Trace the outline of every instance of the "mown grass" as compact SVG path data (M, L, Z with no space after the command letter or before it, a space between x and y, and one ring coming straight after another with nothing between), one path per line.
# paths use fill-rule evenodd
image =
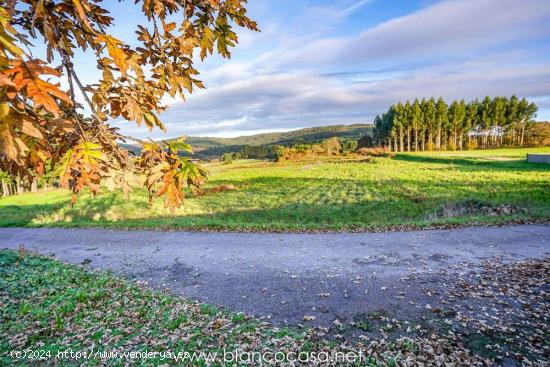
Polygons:
M374 158L371 162L317 161L274 163L263 161L239 161L229 165L214 163L207 165L211 175L208 188L223 184L234 184L239 190L222 192L188 199L183 207L172 214L162 206L162 199L157 199L152 206L148 205L144 190L137 188L128 200L121 193L104 190L95 200L84 194L72 208L68 192L60 190L9 197L0 199L0 226L44 226L177 229L280 230L380 230L398 227L448 226L470 224L493 224L550 219L550 166L545 164L531 164L524 161L527 152L550 152L550 148L397 154L395 158Z
M202 304L148 289L137 284L119 279L102 272L90 272L80 267L64 264L49 258L0 249L0 365L19 366L37 365L90 366L141 366L170 365L219 366L246 365L246 353L265 353L266 363L277 352L289 359L320 358L322 365L389 366L406 361L429 361L435 354L442 363L465 363L470 364L481 361L451 340L405 337L392 341L376 340L366 343L327 339L324 332L311 328L278 328L240 314L233 314L211 305ZM362 363L328 362L342 353L354 352L357 357L362 350ZM227 354L239 350L241 360L238 364ZM279 363L255 364L258 365L282 365Z

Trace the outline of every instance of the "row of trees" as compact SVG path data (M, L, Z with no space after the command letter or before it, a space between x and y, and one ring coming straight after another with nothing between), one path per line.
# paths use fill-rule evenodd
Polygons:
M537 111L537 106L524 98L520 100L517 96L491 98L487 96L482 101L476 100L469 102L455 100L449 105L440 97L437 101L433 98L420 100L416 99L412 102L400 103L391 106L387 112L375 117L374 143L380 145L387 145L391 151L405 151L457 149L484 147L509 146L524 146L525 137L532 124Z
M291 146L277 145L245 145L237 152L229 152L222 154L220 159L225 163L229 163L236 159L262 159L289 160L298 159L316 156L327 156L336 155L353 152L357 149L357 141L352 139L345 139L337 137L332 137L316 143L298 143Z

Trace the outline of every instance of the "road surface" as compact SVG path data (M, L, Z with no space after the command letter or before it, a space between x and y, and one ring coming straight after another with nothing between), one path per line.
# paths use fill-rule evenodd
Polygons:
M53 256L64 261L93 268L108 269L126 278L145 281L154 288L168 289L172 293L214 304L269 320L275 324L300 323L305 315L315 316L316 325L330 324L336 319L350 322L361 315L380 310L392 317L411 318L424 313L426 304L438 305L442 283L454 275L476 270L480 263L498 258L506 261L550 257L550 225L520 225L504 227L478 227L449 230L435 230L381 233L284 234L132 231L93 229L55 229L0 228L0 248L17 248L22 244L29 250Z

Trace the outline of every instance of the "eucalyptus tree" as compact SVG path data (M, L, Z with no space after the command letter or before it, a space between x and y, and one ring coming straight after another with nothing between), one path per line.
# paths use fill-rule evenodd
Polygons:
M418 151L419 142L420 134L419 134L422 128L423 121L422 120L422 110L419 100L415 99L411 107L410 115L411 127L413 131L414 135L414 151Z
M396 110L395 106L391 106L387 113L382 115L383 124L385 127L385 129L388 133L389 139L388 143L391 148L393 142L395 152L397 150L398 130L396 125L394 124L395 120Z
M384 141L385 137L384 131L382 129L382 120L379 114L374 119L374 125L373 136L375 143L376 144L380 145L384 145Z
M506 124L505 135L511 146L516 142L516 133L518 128L519 120L519 100L516 95L512 95L508 101L506 111Z
M523 145L524 142L525 132L528 126L533 123L533 120L537 113L538 109L535 103L530 103L524 98L520 101L519 114L520 117L519 122L519 145Z
M432 151L434 147L434 136L436 129L437 124L436 121L436 103L434 97L431 97L425 104L423 107L424 124L426 129L427 149Z
M411 120L412 112L412 108L411 104L409 100L407 100L405 104L403 109L403 113L404 117L403 117L405 132L406 130L406 135L407 151L410 152L411 150L411 142L412 122L412 118Z
M476 100L469 102L466 107L466 112L465 117L462 134L459 141L459 149L463 149L463 139L466 137L468 149L470 146L471 136L470 132L479 124L478 119L478 113L479 103L477 99Z
M399 151L402 152L404 151L404 142L406 126L406 116L405 107L400 101L397 105L393 106L393 110L390 106L390 111L393 111L392 115L391 114L392 120L391 124L395 125L396 141L397 146L397 139L399 143Z
M464 127L464 123L466 115L466 105L463 99L458 103L455 99L451 104L449 111L449 123L451 128L451 132L452 136L448 145L455 149L459 147L458 137L462 135L462 131Z
M482 147L486 147L488 142L488 132L492 125L492 101L490 97L486 96L480 104L478 112L479 116L480 127L483 134L481 143Z
M465 139L469 148L480 145L484 147L500 145L504 143L504 137L512 145L522 145L524 140L525 132L532 127L537 110L537 106L533 103L529 103L526 99L519 100L516 96L491 98L487 96L480 103L477 99L468 103L463 100L453 100L449 107L441 97L436 102L434 98L418 100L414 99L412 105L409 101L392 105L386 113L375 119L375 138L382 143L388 142L388 146L395 151L432 150L435 142L435 149L439 150L448 149L463 149Z
M498 145L502 135L506 122L507 98L498 96L492 100L491 113L492 116L491 121L492 125L491 126L492 135L491 133L492 141L493 145Z
M441 143L442 139L443 129L448 123L448 107L442 97L439 97L436 105L435 118L435 131L436 129L435 136L435 144L436 150L441 150Z

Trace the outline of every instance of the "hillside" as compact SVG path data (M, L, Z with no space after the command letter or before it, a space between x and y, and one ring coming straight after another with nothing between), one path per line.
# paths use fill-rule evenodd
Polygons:
M276 145L282 145L289 146L302 143L316 143L331 137L337 137L356 140L365 135L372 134L373 125L367 124L357 124L353 125L340 125L324 126L307 128L285 132L267 133L229 138L205 137L188 137L187 140L193 147L197 155L205 157L218 156L227 152L237 152L245 145L259 146Z
M369 124L356 124L352 125L334 125L314 127L284 132L267 133L229 138L188 136L187 141L193 148L197 157L217 157L229 152L238 152L242 147L247 145L254 146L267 146L278 145L289 146L306 143L308 144L317 143L332 137L338 137L344 139L348 139L357 140L365 135L372 135L373 131L373 125ZM122 144L124 148L129 150L136 154L139 154L140 147L132 144Z

